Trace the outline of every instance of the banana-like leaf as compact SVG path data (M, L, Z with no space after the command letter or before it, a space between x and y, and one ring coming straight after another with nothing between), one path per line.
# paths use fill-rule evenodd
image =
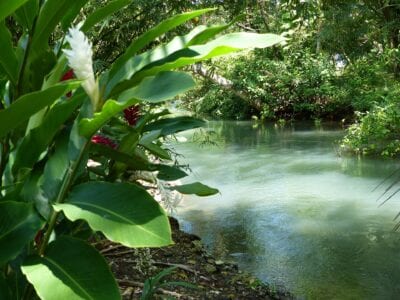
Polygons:
M215 189L203 184L199 182L195 182L195 183L188 184L177 186L171 186L170 189L175 190L183 194L194 194L198 196L210 196L219 193L218 189Z
M70 99L56 104L52 108L45 117L41 125L31 130L27 136L23 138L22 142L17 149L16 157L13 166L13 172L15 173L22 168L31 168L38 159L43 151L45 151L66 120L68 120L73 112L80 106L85 98L85 95L81 94Z
M11 39L11 35L4 22L5 21L0 21L0 41L1 49L0 62L0 66L4 71L7 75L10 81L15 85L17 81L18 62L16 55L14 51Z
M155 200L142 188L133 184L121 183L89 182L75 187L70 194L65 203L57 204L53 206L56 211L63 211L67 218L73 221L81 219L85 220L93 230L102 232L109 239L115 242L118 242L129 247L159 247L168 245L172 243L169 222L165 212Z
M131 0L115 0L110 2L106 5L96 10L88 16L81 28L82 31L85 32L92 28L92 27L106 18L110 15L121 9L131 3Z
M9 260L15 258L20 252L35 236L37 232L42 226L43 222L39 216L35 211L32 204L10 201L3 202L0 202L0 267Z
M119 57L113 65L110 71L110 78L114 77L114 76L126 62L130 59L142 49L156 38L191 19L211 11L215 9L202 9L177 15L170 18L160 23L155 27L146 32L136 39L132 43L128 48L123 55Z
M0 0L0 21L4 20L6 17L10 15L21 6L29 0L11 0L13 1L7 0Z
M104 105L101 111L95 115L92 119L83 119L80 123L80 134L86 137L89 137L97 131L106 123L124 109L138 102L138 100L150 102L154 103L169 100L189 90L195 86L195 83L193 79L189 74L182 72L162 72L154 76L149 77L143 80L139 85L127 90L121 94L117 101L113 100L108 100Z
M45 90L27 94L19 98L11 105L7 109L0 111L0 139L9 132L21 125L25 121L29 119L33 115L45 107L51 105L56 100L70 91L76 88L80 85L80 81L66 81L53 86Z
M37 256L29 257L24 263L22 267L22 271L29 281L34 287L39 297L44 300L57 299L69 299L73 300L77 299L116 300L121 299L117 284L104 258L91 246L81 240L64 236L49 244L44 257Z
M110 93L111 97L116 95L139 82L144 78L148 76L151 76L160 72L178 68L189 65L215 57L231 53L245 49L262 48L270 47L283 41L283 38L274 34L262 34L242 32L237 32L221 36L203 45L196 45L181 49L171 54L164 55L164 58L154 61L151 59L145 59L145 64L140 65L142 68L135 73L129 80L126 80L116 85ZM130 68L126 69L131 72Z
M164 118L153 122L148 124L144 127L144 131L151 131L160 130L160 136L165 136L177 133L181 131L197 128L201 127L205 125L205 121L195 118L187 116L178 116L180 117L168 118Z

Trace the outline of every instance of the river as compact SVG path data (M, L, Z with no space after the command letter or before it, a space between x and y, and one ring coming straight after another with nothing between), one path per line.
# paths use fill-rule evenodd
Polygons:
M308 299L400 299L400 233L392 231L396 222L392 220L400 210L400 193L381 207L379 197L398 175L381 182L400 167L398 163L390 160L341 157L337 154L337 142L343 135L343 131L325 126L316 129L312 124L298 124L281 129L271 125L255 126L250 122L209 122L207 128L215 132L211 137L217 144L202 144L191 142L189 134L184 135L189 141L174 146L181 155L180 162L190 164L192 172L187 182L199 181L219 189L221 194L203 198L186 196L177 209L177 215L186 231L199 235L212 253L220 258L237 262L239 266L274 287L284 287L298 297Z

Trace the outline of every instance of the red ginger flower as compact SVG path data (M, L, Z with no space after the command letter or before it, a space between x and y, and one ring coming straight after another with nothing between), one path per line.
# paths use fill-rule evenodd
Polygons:
M124 109L124 116L129 125L134 126L135 126L140 116L140 106L138 105L134 105Z
M71 69L67 71L63 76L60 81L64 81L69 80L73 78L74 78L74 73L73 69ZM72 95L72 92L68 92L66 95L69 99Z
M94 135L91 140L92 143L98 144L102 144L110 147L114 149L117 148L118 145L109 138L104 136L98 135Z
M67 71L63 76L60 81L64 81L74 78L74 74L73 69L71 69Z

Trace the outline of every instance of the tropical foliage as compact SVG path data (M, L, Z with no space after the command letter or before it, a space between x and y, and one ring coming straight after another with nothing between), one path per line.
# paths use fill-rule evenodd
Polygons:
M166 212L142 186L143 172L152 173L159 180L177 180L187 175L184 169L174 161L173 153L163 145L164 138L177 132L202 126L205 121L187 116L175 116L159 105L194 87L195 83L189 74L173 70L220 55L224 55L246 48L262 48L271 46L283 40L277 35L240 32L216 36L226 29L226 25L191 27L189 32L162 44L155 42L169 31L210 11L205 9L182 13L164 20L153 28L141 34L101 72L92 73L92 46L85 36L97 25L105 21L111 14L128 5L129 1L115 0L90 11L86 18L82 18L82 8L86 9L87 0L72 1L62 0L17 0L0 2L0 35L2 50L0 58L0 181L0 299L32 299L35 294L42 299L121 299L116 282L104 259L89 242L96 236L130 247L160 247L172 243L170 228ZM173 186L178 192L203 196L213 194L218 191L199 183Z

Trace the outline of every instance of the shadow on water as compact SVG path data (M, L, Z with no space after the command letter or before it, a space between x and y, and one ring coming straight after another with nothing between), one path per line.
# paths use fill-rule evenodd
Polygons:
M397 299L400 294L400 234L392 230L395 223L391 220L400 209L400 201L395 199L379 208L376 200L385 188L372 191L389 174L400 166L394 162L375 159L364 159L337 157L334 144L343 134L339 129L313 130L307 125L282 130L269 126L254 129L250 123L219 122L209 124L225 142L219 147L200 148L190 143L176 146L183 153L194 170L191 180L200 180L220 189L221 195L201 199L186 197L178 211L184 228L199 235L215 255L238 262L241 267L253 273L263 280L272 284L284 286L297 295L309 299Z

